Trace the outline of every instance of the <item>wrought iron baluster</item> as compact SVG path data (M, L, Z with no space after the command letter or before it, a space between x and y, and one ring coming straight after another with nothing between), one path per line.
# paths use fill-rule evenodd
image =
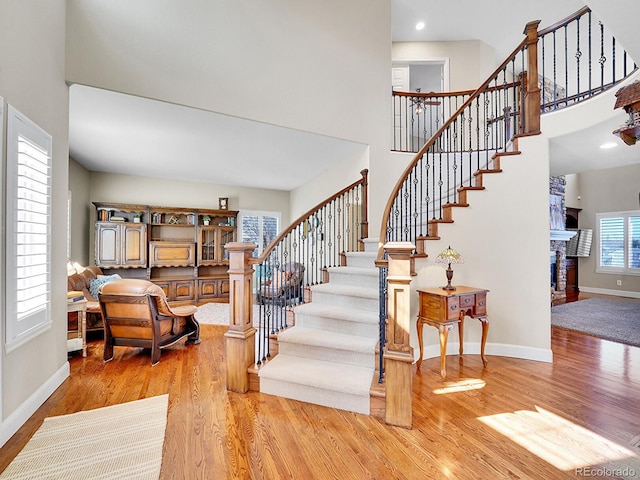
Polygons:
M604 74L605 68L604 66L606 62L606 58L604 54L604 27L603 23L599 20L600 40L600 56L599 60L600 66L600 76L601 80L600 85L600 91L602 91L604 84Z

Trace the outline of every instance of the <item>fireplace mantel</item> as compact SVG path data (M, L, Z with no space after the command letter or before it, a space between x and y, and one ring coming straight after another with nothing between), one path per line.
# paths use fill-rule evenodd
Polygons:
M560 241L567 241L577 234L577 231L567 230L550 230L550 240L555 241L553 240Z

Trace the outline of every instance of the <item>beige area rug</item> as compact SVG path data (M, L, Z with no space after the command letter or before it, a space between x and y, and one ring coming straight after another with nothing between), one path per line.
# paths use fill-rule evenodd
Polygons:
M161 468L163 445L167 418L168 394L155 397L67 415L47 418L27 444L0 476L1 480L44 479L69 480L81 479L158 480Z
M207 303L198 307L195 317L198 322L202 324L227 325L229 324L229 303ZM257 328L259 321L260 309L259 305L253 305L253 323Z

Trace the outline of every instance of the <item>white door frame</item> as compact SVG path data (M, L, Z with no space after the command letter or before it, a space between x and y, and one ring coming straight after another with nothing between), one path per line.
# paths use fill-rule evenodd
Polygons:
M443 69L442 88L441 92L450 92L450 86L449 74L450 68L450 61L449 57L439 57L441 58L421 59L412 59L392 60L392 67L400 67L414 65L442 65Z

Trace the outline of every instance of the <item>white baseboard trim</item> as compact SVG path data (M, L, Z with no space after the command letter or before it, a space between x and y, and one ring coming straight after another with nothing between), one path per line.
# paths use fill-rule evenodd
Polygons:
M65 380L70 374L70 367L68 361L63 364L61 368L56 372L6 419L0 425L0 447L2 447L37 410Z
M544 349L515 345L487 343L485 347L485 354L489 356L493 355L548 363L552 363L553 359L553 354L551 349ZM440 350L439 345L429 345L424 347L424 354L423 359L435 358L440 357ZM480 355L480 342L468 342L464 344L464 354L471 354ZM453 342L447 345L447 355L458 355L459 349L459 343ZM414 349L417 355L416 360L419 356L419 348Z
M579 290L582 292L617 296L635 298L640 298L640 292L628 291L617 290L597 288L579 286Z

